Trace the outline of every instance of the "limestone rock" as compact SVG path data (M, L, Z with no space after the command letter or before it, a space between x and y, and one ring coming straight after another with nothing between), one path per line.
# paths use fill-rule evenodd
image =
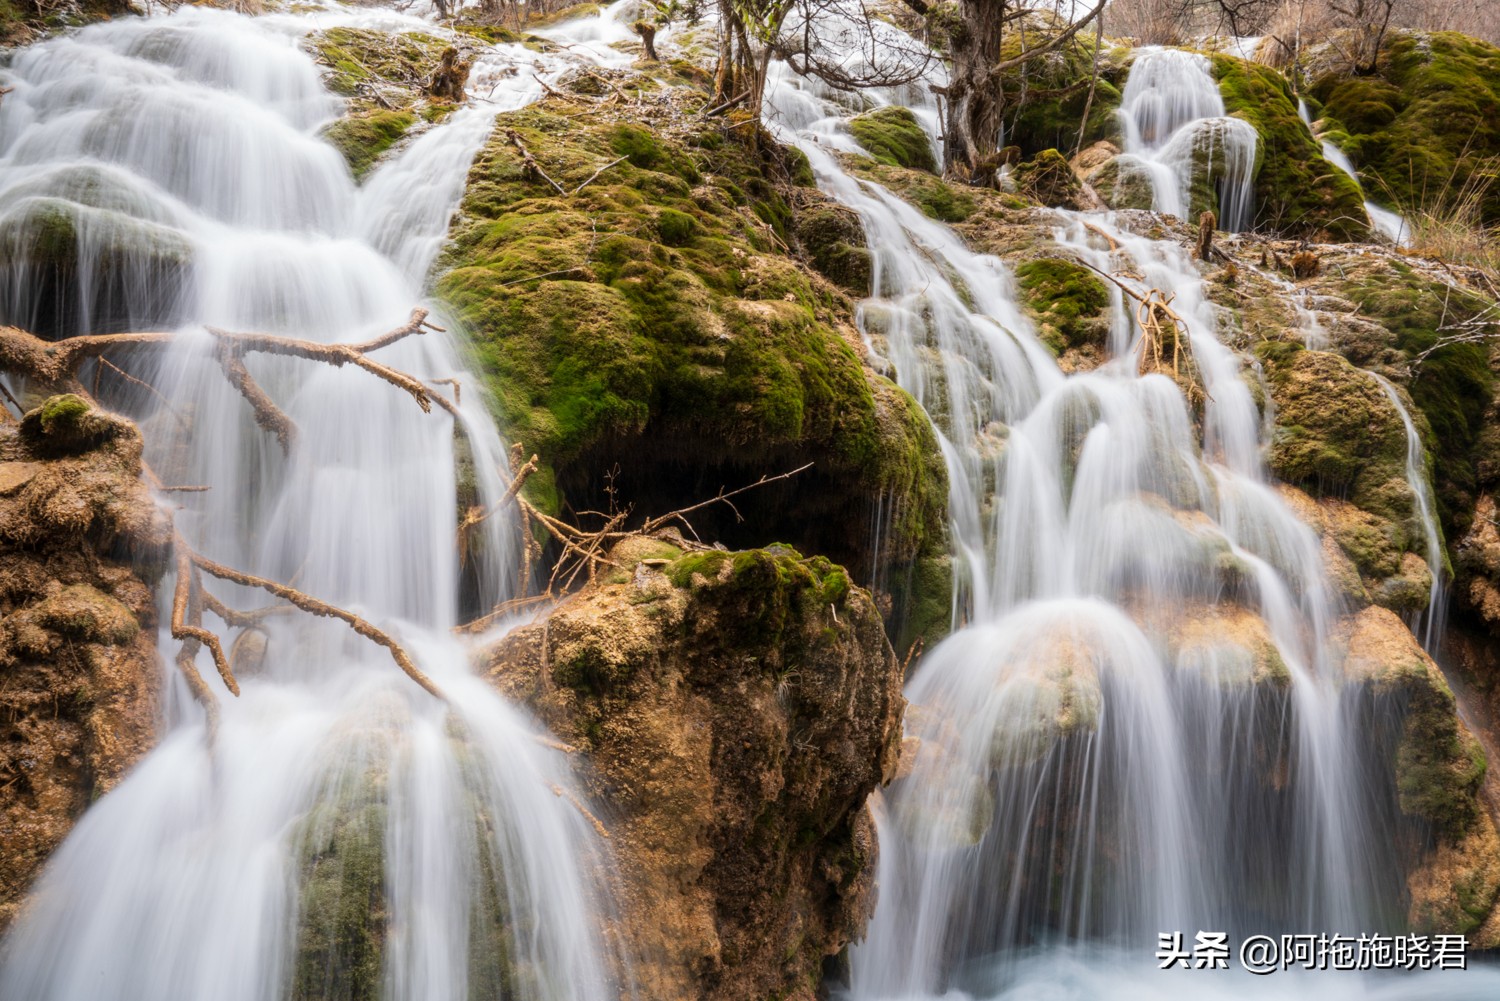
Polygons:
M42 865L90 801L107 791L155 741L161 673L152 639L156 610L150 585L130 565L137 560L148 574L161 568L170 536L167 522L140 481L140 435L129 422L94 409L75 395L49 398L20 424L0 425L0 678L0 773L9 776L0 789L0 928L7 924Z
M864 800L894 774L901 737L901 672L869 593L851 587L843 570L820 558L803 559L787 546L744 552L695 552L661 563L671 552L659 543L615 552L621 570L558 607L546 621L518 629L483 654L488 677L508 696L531 706L559 737L581 749L586 781L608 824L621 877L621 931L633 950L635 978L643 994L658 999L805 997L822 961L860 934L870 908L875 842Z

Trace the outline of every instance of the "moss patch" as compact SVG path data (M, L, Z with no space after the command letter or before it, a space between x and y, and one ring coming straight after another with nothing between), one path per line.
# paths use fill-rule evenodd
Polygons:
M737 139L744 129L695 135L662 124L618 124L596 109L556 99L502 116L496 134L477 157L437 290L469 329L495 404L511 438L540 454L545 468L526 485L533 500L549 508L595 506L599 472L620 461L630 497L655 514L711 495L720 487L814 461L814 468L784 488L749 497L746 524L791 534L799 544L867 568L874 512L889 516L877 571L943 550L946 485L930 428L911 398L865 369L856 351L846 298L789 259L782 249L799 231L788 199L795 167L764 135L757 144ZM544 170L570 191L611 160L626 158L566 200L527 171L507 135L514 130ZM710 530L736 531L732 522L708 522Z
M887 107L858 116L850 121L850 129L861 145L878 163L935 173L937 168L928 138L911 111L903 107Z
M1369 230L1361 195L1353 180L1323 157L1320 147L1301 120L1287 79L1271 68L1222 54L1213 56L1213 69L1228 113L1254 124L1259 137L1255 227L1285 234L1335 240L1367 239Z
M1003 73L1002 82L1009 106L1004 115L1004 143L1018 146L1028 158L1048 148L1072 150L1078 140L1094 64L1095 45L1091 30L1083 32L1055 52ZM1103 139L1119 139L1119 129L1116 116L1128 67L1128 50L1106 45L1100 60L1100 71L1081 146ZM1024 51L1043 44L1065 25L1051 18L1027 18L1008 28L1002 43L1001 60L1019 57Z
M1485 163L1500 154L1500 48L1454 32L1396 33L1386 43L1375 77L1324 76L1311 88L1334 131L1328 134L1353 160L1367 191L1375 200L1403 207L1441 207L1461 190ZM1500 186L1491 186L1483 205L1483 218L1490 223L1500 220Z
M413 112L376 110L365 114L351 115L332 124L324 132L325 138L337 148L347 161L356 179L362 178L383 154L404 135L417 119Z
M1037 321L1039 334L1052 350L1059 355L1071 348L1090 348L1101 352L1106 345L1109 328L1109 293L1102 280L1088 268L1071 261L1055 258L1045 258L1023 262L1014 271L1027 308Z

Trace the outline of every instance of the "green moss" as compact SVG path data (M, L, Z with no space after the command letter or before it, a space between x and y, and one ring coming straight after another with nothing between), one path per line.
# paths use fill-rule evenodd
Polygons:
M1115 209L1129 209L1150 210L1154 203L1154 191L1150 174L1141 167L1133 157L1115 156L1092 171L1087 178L1089 184L1106 204Z
M1255 187L1256 207L1255 228L1291 235L1340 240L1367 239L1369 228L1359 188L1345 173L1324 159L1321 149L1298 115L1296 101L1287 79L1274 69L1222 54L1213 56L1213 69L1228 113L1254 124L1260 139Z
M352 97L371 87L389 90L392 98L409 105L438 64L442 51L450 45L446 40L418 32L389 33L373 29L336 27L308 35L307 43L319 62L328 68L328 86L337 93Z
M1455 32L1401 32L1388 38L1375 77L1326 76L1315 83L1311 93L1322 102L1330 126L1342 133L1338 142L1354 163L1369 194L1377 201L1395 204L1404 210L1445 207L1483 171L1493 172L1492 161L1500 152L1500 48ZM1500 186L1489 185L1481 208L1485 222L1500 221Z
M1053 257L1024 262L1016 268L1015 274L1027 308L1037 320L1041 336L1054 352L1060 354L1067 349L1088 346L1103 348L1109 332L1109 291L1099 276L1085 266Z
M937 168L928 137L910 110L903 107L887 107L860 115L850 121L850 128L856 139L876 161L886 165L935 173Z
M527 482L528 498L548 510L559 510L606 456L611 463L640 447L668 452L668 461L725 462L763 471L813 457L823 490L895 513L881 556L902 562L943 543L946 486L935 442L920 410L906 395L871 375L832 321L848 301L809 276L779 249L794 211L764 174L786 168L776 149L731 138L707 154L670 130L621 125L576 106L549 102L502 116L495 136L477 157L437 291L474 337L477 360L509 437L541 455L544 468ZM625 156L576 195L563 200L525 169L505 134L518 134L543 169L570 191L616 157ZM712 159L712 178L699 165Z
M378 110L364 114L348 116L335 122L324 131L324 136L345 158L356 179L361 179L386 151L403 136L417 118L411 112Z
M852 158L851 167L855 173L875 180L902 197L931 218L948 223L961 223L969 220L979 210L975 195L961 186L923 172L909 171L878 164L867 158Z
M1120 139L1116 115L1128 66L1128 51L1106 46L1099 61L1100 70L1091 105L1088 85L1093 74L1095 47L1091 30L1082 34L1047 56L1003 72L1001 83L1008 102L1004 122L1005 144L1018 146L1027 158L1049 148L1072 150L1077 143L1085 105L1089 104L1088 122L1083 131L1082 147L1102 139ZM1014 58L1043 43L1064 26L1061 22L1032 18L1008 28L1002 42L1001 60Z
M1305 487L1316 494L1345 494L1357 506L1380 517L1404 522L1412 513L1410 492L1405 479L1406 434L1398 413L1376 381L1337 354L1302 349L1266 365L1277 413L1269 460L1271 468L1282 480Z
M139 633L139 624L134 615L119 601L87 584L74 584L63 588L30 609L37 624L77 641L117 644L127 643Z
M854 211L831 202L812 204L796 213L793 229L796 237L812 265L828 278L847 290L861 297L870 294L873 263L859 216Z
M1456 841L1472 827L1479 809L1478 792L1488 765L1478 742L1460 730L1452 693L1440 679L1432 678L1425 684L1412 686L1395 763L1399 804L1404 813L1426 819L1440 837Z
M372 779L338 792L318 806L306 820L300 850L300 894L294 963L288 996L295 1001L318 998L342 1001L375 1001L381 994L383 954L388 916L384 876L384 832L386 807L381 786Z
M1433 459L1433 477L1439 505L1451 538L1455 515L1470 508L1478 484L1475 453L1485 428L1485 411L1495 392L1495 377L1489 365L1486 345L1450 342L1425 357L1407 387L1415 407L1431 431L1429 449ZM1395 345L1409 360L1434 347L1444 335L1440 328L1460 324L1490 308L1489 301L1475 294L1425 278L1404 263L1392 259L1342 286L1344 294L1359 306L1361 315L1377 322L1393 335Z

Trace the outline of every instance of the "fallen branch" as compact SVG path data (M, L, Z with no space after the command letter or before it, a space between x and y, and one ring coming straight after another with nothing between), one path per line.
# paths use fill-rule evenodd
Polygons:
M335 618L345 622L357 633L386 648L403 672L427 692L437 698L447 701L440 689L418 668L405 651L392 637L355 614L312 597L283 584L233 569L194 552L190 556L193 565L212 576L238 584L262 589L313 615Z
M239 688L218 637L201 626L201 603L195 599L194 592L202 589L195 586L193 565L191 552L179 535L175 541L177 576L169 631L175 639L194 641L208 647L217 670L230 692L238 697Z
M588 178L576 187L572 193L575 196L581 192L583 188L596 179L606 170L629 158L625 156L621 156L599 168Z
M523 142L519 135L513 128L507 131L507 140L521 152L523 160L523 173L544 180L561 195L566 196L567 192L562 186L543 171Z

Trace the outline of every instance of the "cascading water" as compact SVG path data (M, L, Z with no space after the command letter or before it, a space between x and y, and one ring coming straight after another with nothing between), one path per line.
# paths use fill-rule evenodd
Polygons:
M1398 213L1365 199L1364 206L1371 223L1377 231L1398 246L1406 246L1408 239L1408 225L1403 217ZM1363 188L1352 162L1344 152L1331 142L1323 139L1320 144L1323 157L1351 178L1363 194ZM1311 127L1311 119L1305 100L1298 99L1298 113L1303 123Z
M469 672L467 652L450 634L459 614L461 570L455 544L456 430L468 442L481 501L500 497L504 448L475 391L465 391L456 423L438 409L423 415L402 392L358 369L255 355L246 362L301 432L285 456L221 374L205 325L330 342L362 340L398 325L416 304L466 175L497 111L526 103L574 62L623 58L587 39L597 26L585 22L566 54L545 57L516 44L486 49L471 73L472 100L356 188L341 157L314 133L339 110L297 42L308 30L340 23L437 32L416 17L333 8L300 16L251 19L207 9L101 25L19 51L0 78L11 89L0 106L0 231L13 263L0 277L0 319L61 334L168 324L182 329L159 363L137 352L113 360L158 387L163 404L113 382L119 404L158 428L146 458L167 481L207 485L203 493L171 495L179 531L201 553L349 608L396 636L447 697L440 702L413 685L380 649L341 626L299 614L269 615L246 629L265 641L264 668L228 699L213 738L180 678L169 683L167 731L159 747L77 824L6 941L0 994L9 999L268 999L302 997L599 999L618 996L602 939L607 864L593 827L570 800L571 769L526 719ZM380 361L425 380L465 376L450 338L431 332L381 349ZM472 603L488 608L513 578L505 526L494 518L471 553ZM58 251L76 255L77 293L29 284L31 262ZM262 605L260 592L214 583L209 589L233 608Z
M1434 654L1444 626L1446 602L1444 546L1425 460L1426 454L1419 431L1395 387L1384 377L1372 373L1401 419L1407 442L1406 457L1406 478L1414 500L1414 514L1421 531L1424 550L1423 555L1431 576L1427 608L1413 625L1413 631L1421 638L1423 647Z
M1092 371L1064 375L1017 305L1005 265L969 250L951 232L879 186L847 173L835 151L855 148L833 93L782 72L767 100L784 132L809 158L821 188L860 214L874 261L872 292L858 314L871 353L931 414L949 470L960 630L926 655L908 685L907 733L919 741L910 773L875 801L880 838L879 903L866 940L852 949L850 995L860 1001L958 996L1012 997L1217 996L1227 984L1162 980L1152 956L1159 932L1228 931L1231 942L1246 935L1324 929L1369 933L1399 924L1399 867L1379 831L1388 821L1372 762L1353 743L1361 696L1343 683L1328 651L1339 606L1327 583L1320 542L1269 483L1260 458L1267 430L1236 355L1218 341L1215 312L1183 247L1130 234L1110 215L1060 213L1056 241L1105 273L1134 272L1139 288L1170 291L1192 349L1187 378L1138 371L1142 333L1116 288L1109 361ZM1152 49L1139 55L1125 91L1126 145L1153 174L1161 207L1182 209L1190 143L1202 122L1228 122L1202 56ZM1235 148L1220 196L1232 222L1246 223L1254 131L1214 127ZM1327 994L1328 987L1286 975L1274 985L1238 975L1228 993ZM1416 997L1449 989L1424 979ZM1335 988L1357 998L1368 984Z
M1139 169L1149 176L1154 194L1153 209L1187 219L1196 205L1216 206L1219 229L1238 231L1249 227L1254 215L1254 176L1258 136L1252 124L1228 115L1206 56L1175 49L1147 47L1140 49L1131 66L1118 115L1124 135L1121 170Z

